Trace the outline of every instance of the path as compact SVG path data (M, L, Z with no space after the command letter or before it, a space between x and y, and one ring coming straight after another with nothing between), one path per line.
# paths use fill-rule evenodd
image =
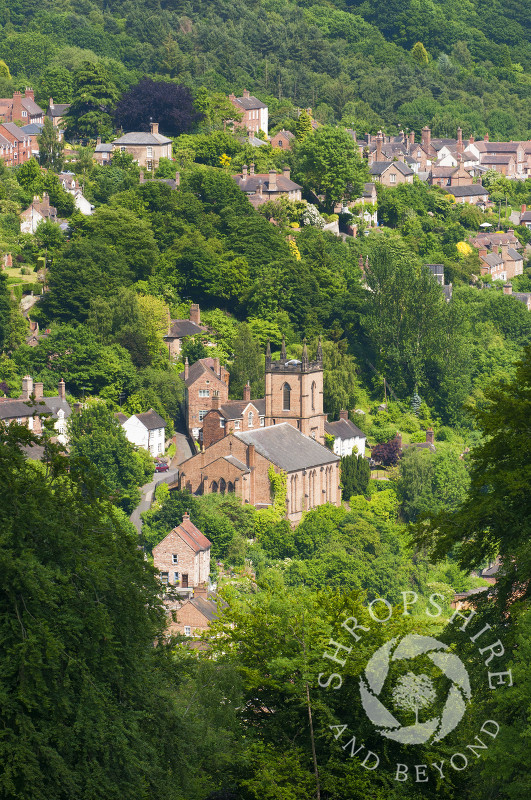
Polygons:
M185 434L177 432L175 435L176 449L176 454L172 460L172 466L178 466L193 455L188 439Z
M178 473L178 468L171 468L165 473L155 473L152 481L141 487L141 501L130 517L131 522L135 525L136 529L140 533L142 525L141 514L150 508L152 503L156 486L162 483L172 483L176 480Z

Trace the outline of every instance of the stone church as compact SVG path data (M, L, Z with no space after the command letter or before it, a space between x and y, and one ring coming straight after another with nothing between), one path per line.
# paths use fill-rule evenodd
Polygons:
M265 376L265 399L250 400L250 391L246 389L244 400L233 403L215 401L202 420L206 446L204 450L186 461L180 467L179 486L195 494L235 492L243 501L259 508L267 507L272 501L268 471L271 465L277 472L284 471L287 477L286 517L292 522L298 522L304 511L326 503L340 505L339 457L324 446L323 379L323 357L320 343L315 361L309 361L305 344L301 360L288 360L284 343L279 361L272 361L269 345L266 353Z

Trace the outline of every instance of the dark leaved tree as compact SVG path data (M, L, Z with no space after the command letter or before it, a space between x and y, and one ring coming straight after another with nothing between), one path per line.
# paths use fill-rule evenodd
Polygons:
M195 109L191 92L187 87L173 83L145 78L123 95L115 110L115 124L128 131L150 131L150 120L158 122L160 131L166 135L175 136L188 132L196 123L202 119L203 115Z
M400 444L399 439L396 437L386 442L378 445L372 449L372 457L374 461L385 466L393 466L397 464L400 456Z

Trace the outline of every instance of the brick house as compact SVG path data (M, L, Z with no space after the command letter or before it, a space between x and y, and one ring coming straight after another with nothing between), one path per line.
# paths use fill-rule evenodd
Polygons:
M414 172L406 163L399 161L376 161L370 166L369 171L376 181L388 187L392 187L402 183L413 183Z
M185 589L207 585L209 580L211 543L191 521L189 514L185 513L181 524L177 526L158 544L152 549L154 566L158 570L162 583L173 587Z
M210 625L219 615L221 608L227 604L216 595L207 591L204 587L197 587L194 591L194 596L183 603L173 614L174 618L168 625L167 632L171 635L180 634L189 637L199 636L207 631Z
M529 229L531 229L531 211L528 211L526 205L522 204L521 208L521 212L519 220L519 224L524 226Z
M191 367L185 360L185 370L180 374L185 386L184 409L187 428L193 438L198 441L202 441L202 435L203 421L208 412L213 406L214 397L218 397L220 405L228 402L228 393L229 373L220 363L219 358L208 358L197 360Z
M293 201L300 201L302 197L302 187L290 179L290 168L284 167L282 174L277 174L276 170L270 170L269 173L259 174L254 172L254 164L250 163L249 171L247 165L243 165L241 174L237 174L232 176L240 189L248 195L250 201L254 206L258 206L270 200L276 200L283 196Z
M46 112L46 116L51 119L54 127L60 130L64 129L64 119L67 114L70 107L69 103L58 104L54 102L52 97L50 97L48 107Z
M32 144L31 135L25 132L13 122L5 122L0 124L0 135L11 143L12 147L12 159L10 164L6 163L7 166L17 166L31 159L32 155Z
M278 132L270 139L270 143L272 148L276 148L287 151L291 149L291 142L295 137L293 133L284 129Z
M228 95L229 100L242 115L241 122L235 122L235 127L242 128L246 128L248 132L257 133L261 130L268 136L268 106L250 94L248 90L244 90L243 96L238 98L233 94Z
M30 147L32 156L38 159L39 155L38 137L42 134L43 125L39 123L31 123L20 128L21 132L29 136L30 142Z
M503 288L503 294L509 295L513 297L524 304L529 312L531 310L531 293L527 292L513 292L512 285L507 283Z
M207 448L230 433L237 431L245 431L265 426L265 399L251 400L251 393L249 383L244 387L243 400L239 401L233 401L221 404L219 396L213 396L212 401L212 409L204 416L202 438L203 446Z
M339 414L339 420L332 422L325 421L324 426L325 433L334 437L333 452L341 457L353 455L352 454L355 447L359 456L363 457L365 452L366 435L348 419L348 411L342 410Z
M169 320L168 332L164 339L168 346L169 355L171 360L175 360L181 352L183 340L187 337L202 333L207 329L201 325L200 314L200 308L198 304L192 304L190 308L189 320L178 319L174 320Z
M150 125L150 132L130 132L112 141L112 145L113 149L128 153L132 155L134 160L140 167L145 169L149 172L154 171L158 168L160 158L172 159L172 140L159 133L158 127L158 123L152 122Z
M123 422L122 427L128 440L133 444L146 450L154 457L164 454L165 448L165 420L151 408L146 412L133 415Z
M460 204L468 203L486 208L489 203L489 195L487 190L482 185L476 184L470 185L461 185L448 187L444 187L446 192L454 196L456 204Z
M101 143L101 137L97 137L97 141L94 154L94 159L96 163L102 166L110 165L112 158L112 154L114 149L113 144L109 143Z
M518 251L504 243L491 252L489 252L483 247L478 249L481 271L481 275L490 274L493 280L502 280L507 281L523 273L523 257Z
M20 226L21 232L34 234L41 221L48 220L55 222L57 219L57 209L50 205L48 194L44 193L42 200L35 196L31 205L20 214L21 220Z
M0 160L2 160L6 166L14 166L14 146L12 142L5 137L0 134Z
M23 122L24 124L33 123L43 123L44 119L44 112L34 100L34 90L30 88L26 88L23 96L20 91L14 92L12 98L4 98L0 99L0 119L4 122Z
M6 423L14 422L24 425L39 436L43 431L42 418L49 417L55 420L54 425L57 440L62 444L66 444L68 440L66 423L71 414L71 408L66 399L65 384L61 379L58 385L58 396L44 397L43 382L34 382L32 376L26 375L22 381L22 395L19 399L0 398L0 420Z

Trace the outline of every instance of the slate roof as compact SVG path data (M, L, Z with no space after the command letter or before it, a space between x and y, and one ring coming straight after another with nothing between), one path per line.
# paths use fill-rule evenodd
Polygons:
M235 98L235 102L237 102L243 109L247 110L256 109L267 108L267 104L264 103L254 96L250 96L246 98L243 97Z
M268 144L267 142L262 140L255 136L250 134L247 139L246 142L247 143L254 147L260 147Z
M31 123L20 128L25 133L29 135L41 135L44 125L41 123Z
M58 414L58 411L62 410L64 413L64 417L66 418L70 417L71 413L71 406L67 401L62 399L58 396L51 397L42 397L46 405L50 410L54 418L57 418Z
M524 222L531 221L531 211L527 211L523 213L522 213L520 217L520 222Z
M44 112L36 102L30 98L22 98L21 103L22 107L32 116L42 115Z
M405 176L413 175L414 173L406 164L400 161L376 161L370 166L369 170L370 174L377 175L382 175L386 170L392 166L394 166Z
M487 165L487 164L500 165L508 165L513 157L512 155L485 155L482 160L482 164Z
M372 182L368 183L364 183L364 188L361 195L364 198L371 198L375 189L375 184Z
M113 148L112 144L108 143L101 143L96 145L95 151L96 153L105 152L112 152Z
M509 247L507 252L510 257L514 260L523 260L523 256L517 251L513 248Z
M114 416L122 426L124 422L126 422L129 417L125 414L121 412L115 412Z
M274 139L278 137L282 137L287 139L289 141L295 138L294 134L290 131L283 129L279 131L272 137L270 138Z
M195 597L187 601L197 610L211 623L218 615L219 611L215 603L210 600L206 600L202 597Z
M239 401L235 401L223 404L220 408L222 415L228 420L238 419L242 417L244 409L251 403L257 410L260 416L265 416L265 398L247 401L243 400Z
M177 533L196 553L198 552L205 551L211 548L211 543L208 539L190 520L185 518L181 523L173 529L172 533Z
M512 245L517 248L521 246L519 241L514 233L496 232L491 233L480 233L470 241L475 247L491 247L504 244Z
M161 428L164 428L166 424L164 419L151 408L146 412L133 415L149 430L153 430Z
M172 140L160 134L155 134L148 132L130 132L117 139L113 140L113 145L158 145L169 144Z
M487 264L491 269L503 265L503 259L497 254L493 253L489 253L485 256L483 256L481 260Z
M490 142L480 141L474 143L479 152L487 153L515 153L521 142Z
M216 373L214 370L214 359L210 357L200 359L189 367L188 379L184 380L184 373L180 373L182 379L189 388L203 373L208 373L210 378L213 378L217 380L225 386L225 384Z
M19 399L20 400L10 400L0 402L0 419L5 420L35 416L47 415L53 413L44 401L27 401Z
M481 196L488 196L488 192L483 186L476 184L477 185L454 186L445 188L447 189L444 190L456 197Z
M233 455L228 456L224 456L224 460L231 464L241 471L244 472L251 472L247 465L242 462Z
M70 107L70 104L59 104L55 103L53 106L49 106L47 113L52 117L61 117L65 115L68 111Z
M324 430L329 434L337 438L344 440L354 438L366 438L366 435L356 426L349 420L340 419L340 420L332 422L325 421L324 426Z
M12 143L7 139L1 135L0 136L0 146L5 148L6 147L11 147L12 145Z
M259 174L249 175L245 177L241 175L234 175L232 176L241 190L246 193L255 195L261 183L264 192L268 193L272 191L269 187L269 173L266 174ZM302 187L290 179L281 174L276 175L277 192L286 192L300 190Z
M170 332L163 338L168 339L176 338L180 339L186 336L191 336L203 332L204 328L189 320L182 320L179 319L171 321Z
M258 453L280 468L287 472L291 472L337 462L340 458L323 445L305 435L288 423L280 424L235 434L234 435L248 445L254 445Z
M22 129L13 122L5 122L1 125L18 141L22 141L27 138L27 134L22 133Z

